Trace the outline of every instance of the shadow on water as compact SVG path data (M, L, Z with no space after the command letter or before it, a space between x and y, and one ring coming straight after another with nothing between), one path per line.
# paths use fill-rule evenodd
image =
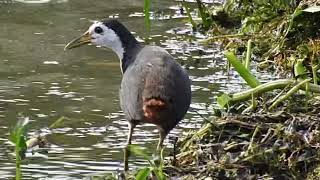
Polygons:
M22 166L24 179L45 178L80 178L89 174L116 170L122 168L122 148L126 140L127 124L119 107L118 92L121 79L118 58L109 50L102 50L91 46L83 47L67 52L62 51L65 43L82 33L90 24L89 20L107 17L119 18L140 39L147 37L144 26L144 21L142 15L143 2L139 0L109 1L61 0L30 0L0 1L0 65L0 178L10 178L14 176L15 168L12 154L13 148L8 142L8 131L16 122L19 113L31 118L31 125L28 136L38 133L47 135L48 141L52 144L47 155L39 154L32 155ZM199 114L208 115L215 105L214 96L221 92L236 91L243 88L241 80L231 71L228 76L225 70L226 64L218 45L207 47L201 45L196 39L192 38L190 27L185 25L179 13L178 2L167 1L156 1L155 5L160 12L156 19L152 21L151 34L147 41L166 48L188 71L192 80L193 99L191 107L198 112L189 112L185 119L171 132L170 136L177 136L187 130L199 128L203 120ZM158 136L157 132L152 125L138 126L133 136L133 143L151 149L155 148ZM59 127L51 129L46 128L61 116L69 118ZM132 167L146 165L145 161L137 158L131 160ZM165 145L170 149L173 144L166 140ZM204 38L197 34L199 39Z

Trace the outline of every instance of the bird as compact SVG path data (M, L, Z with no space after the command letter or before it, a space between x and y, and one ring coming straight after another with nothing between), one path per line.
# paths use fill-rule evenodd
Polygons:
M191 99L191 81L186 71L164 48L157 46L145 45L137 40L131 32L119 21L115 19L105 19L98 21L94 21L87 31L79 37L72 40L65 46L65 50L75 48L89 43L100 47L108 48L116 53L120 61L120 67L122 74L122 78L119 92L120 100L120 105L127 121L129 130L126 144L126 148L131 144L133 131L138 124L149 123L156 125L159 131L159 138L157 150L162 150L164 140L168 134L184 117L190 107ZM128 164L126 161L124 170L128 170Z

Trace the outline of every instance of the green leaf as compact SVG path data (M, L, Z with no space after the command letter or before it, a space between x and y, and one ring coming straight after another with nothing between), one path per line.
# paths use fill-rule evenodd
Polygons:
M139 170L135 178L137 180L146 180L150 173L150 168L146 167L146 168Z
M293 19L301 15L303 12L300 8L296 8L295 12L294 12L292 17L294 18L291 20L293 23ZM290 27L290 29L291 29L291 28Z
M143 156L142 157L150 162L150 158L148 157L148 153L145 151L147 150L145 150L140 147L136 145L129 145L130 151L139 156Z
M25 136L21 135L23 136L20 136L19 144L16 145L16 151L18 151L19 157L16 158L19 158L21 160L23 160L25 158L25 154L27 149L26 139Z
M309 7L301 11L313 13L318 12L320 11L320 6L313 6Z
M306 69L303 63L304 60L302 59L298 59L294 66L294 73L295 77L301 79L301 78L304 79L306 78Z
M220 107L224 108L229 102L232 98L228 95L224 93L222 95L218 96L217 101Z
M25 136L21 135L20 138L18 146L19 146L21 152L22 151L23 151L27 149L26 139Z
M241 62L236 56L233 52L229 51L225 53L225 55L228 60L239 74L247 83L250 87L254 88L260 85L261 84L256 77L252 74L251 73Z
M16 125L10 133L9 140L14 143L15 143L19 142L20 138L20 137L24 135L26 125L29 123L29 118L25 117L27 118L20 119L16 124Z
M16 164L16 180L20 180L22 175L21 174L21 160L25 157L25 153L27 149L27 147L25 135L25 128L26 126L29 122L29 118L27 117L22 119L21 119L17 122L15 127L14 128L10 133L9 138L13 143L15 143Z

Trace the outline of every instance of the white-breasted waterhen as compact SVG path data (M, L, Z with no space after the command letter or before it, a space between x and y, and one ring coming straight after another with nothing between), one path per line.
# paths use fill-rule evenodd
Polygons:
M84 34L68 43L64 49L71 49L86 44L91 43L95 45L110 48L116 53L120 60L121 66L121 70L123 74L120 91L120 99L121 107L129 124L129 131L127 141L127 148L131 141L133 131L137 124L146 123L151 123L157 126L160 136L157 150L161 149L166 136L182 119L186 113L190 105L191 99L191 85L189 77L185 70L179 65L167 51L160 47L156 46L150 46L139 43L126 27L118 21L106 19L101 21L95 21ZM128 170L128 156L125 155L125 170ZM126 147L125 154L128 154Z

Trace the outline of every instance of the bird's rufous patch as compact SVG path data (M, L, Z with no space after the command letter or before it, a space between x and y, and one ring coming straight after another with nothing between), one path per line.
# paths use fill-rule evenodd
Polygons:
M149 123L158 124L159 118L159 114L160 116L161 110L163 110L164 109L166 105L164 101L160 99L154 98L150 99L144 100L143 105L143 109L144 115L146 119Z

